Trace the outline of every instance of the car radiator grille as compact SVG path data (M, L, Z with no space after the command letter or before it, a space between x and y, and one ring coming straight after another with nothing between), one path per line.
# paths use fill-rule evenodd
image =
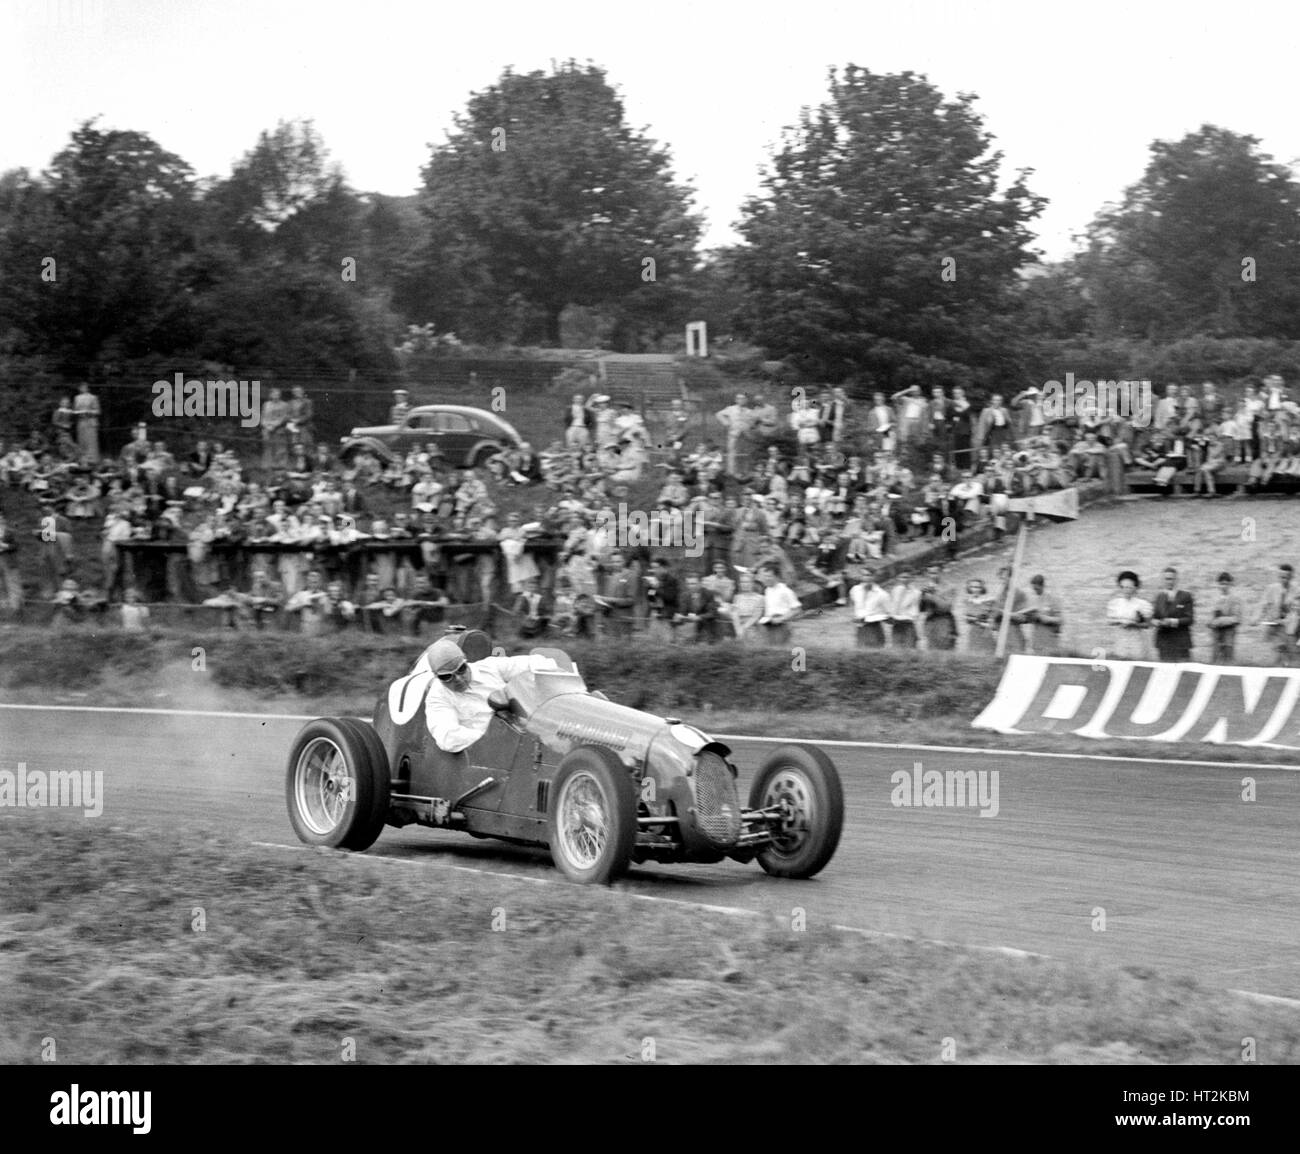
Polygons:
M722 757L715 752L704 752L697 757L694 777L696 796L696 824L708 840L719 849L734 846L741 832L741 815L735 780Z

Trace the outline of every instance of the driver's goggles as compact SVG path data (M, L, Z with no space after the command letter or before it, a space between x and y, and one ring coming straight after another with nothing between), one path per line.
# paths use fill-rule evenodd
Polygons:
M436 674L437 679L445 683L449 682L461 676L467 672L468 668L468 661L463 661L457 668L449 672Z

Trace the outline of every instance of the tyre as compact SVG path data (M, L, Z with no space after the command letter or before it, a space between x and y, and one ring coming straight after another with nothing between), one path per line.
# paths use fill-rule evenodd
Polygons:
M830 758L818 748L801 745L787 745L779 748L761 765L750 791L749 805L752 810L780 805L784 819L772 843L757 854L761 867L774 877L807 878L816 874L829 862L837 847L842 830L844 805L842 788L838 773Z
M575 749L563 759L551 785L547 829L550 852L557 868L571 880L583 884L608 884L626 871L635 841L637 797L630 774L612 751L597 746Z
M474 452L471 462L472 466L478 468L486 467L487 464L500 450L491 446L482 446Z
M370 724L345 717L310 721L299 733L290 752L286 777L286 796L291 823L297 836L307 844L360 851L372 845L382 830L388 812L390 787L388 762L380 739Z

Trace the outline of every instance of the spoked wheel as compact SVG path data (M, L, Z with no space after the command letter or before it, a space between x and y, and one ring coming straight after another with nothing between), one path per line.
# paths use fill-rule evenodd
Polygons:
M780 808L781 818L772 843L759 852L758 859L763 869L774 876L800 878L812 877L829 862L837 847L843 823L843 794L838 774L831 760L820 750L810 746L791 745L780 747L761 766L751 788L749 801L750 809Z
M574 750L563 760L553 782L548 820L548 839L554 863L569 879L582 883L609 883L627 869L636 835L636 794L630 775L611 751L596 746Z
M286 795L291 822L299 839L309 844L362 851L372 845L383 828L389 805L389 772L382 744L368 724L350 719L321 719L310 722L301 730L290 753L286 778Z

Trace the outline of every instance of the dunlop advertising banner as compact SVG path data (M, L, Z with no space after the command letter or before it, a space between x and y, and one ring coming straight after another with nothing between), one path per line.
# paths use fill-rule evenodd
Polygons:
M1300 749L1300 669L1227 667L1208 665L1067 659L1014 655L1009 660L995 697L971 725L1004 733L1065 733L1088 737L1222 743Z

